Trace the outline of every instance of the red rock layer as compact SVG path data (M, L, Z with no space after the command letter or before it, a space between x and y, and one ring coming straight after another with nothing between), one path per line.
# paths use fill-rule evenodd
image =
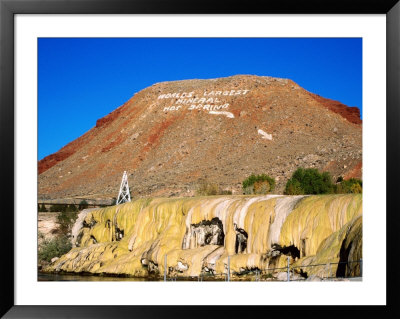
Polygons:
M310 93L311 96L317 101L330 110L338 114L339 114L350 122L356 124L362 124L362 121L360 117L360 110L356 107L350 107L343 104L338 101L333 100L325 98L322 97L316 94Z

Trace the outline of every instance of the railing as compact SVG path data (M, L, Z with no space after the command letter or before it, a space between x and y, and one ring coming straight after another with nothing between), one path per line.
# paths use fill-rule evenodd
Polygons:
M244 281L302 281L306 280L304 269L315 267L324 267L325 270L318 272L317 278L321 280L328 281L340 280L343 278L353 278L362 279L362 269L363 263L362 259L355 261L332 262L326 263L314 264L298 266L290 265L290 257L287 258L287 266L272 268L258 269L237 274L232 273L230 267L230 257L228 255L227 272L221 273L202 273L198 276L180 276L177 274L169 275L167 269L167 255L165 255L164 262L164 281L231 281L244 280L241 278L245 277ZM343 271L347 271L349 264L359 263L359 276L352 277L350 276L336 276L332 271L333 265L346 265ZM272 275L274 273L279 273L283 274L286 273L286 277L281 275L277 278ZM236 276L232 279L232 275Z
M360 267L360 273L359 277L362 277L362 259L356 261L333 262L330 262L326 264L316 264L301 266L293 266L292 269L294 273L294 269L301 269L312 267L319 267L323 266L327 268L327 276L323 277L325 279L341 278L342 277L333 276L332 269L332 265L347 265L355 263L359 263ZM288 282L290 279L290 277L288 277Z

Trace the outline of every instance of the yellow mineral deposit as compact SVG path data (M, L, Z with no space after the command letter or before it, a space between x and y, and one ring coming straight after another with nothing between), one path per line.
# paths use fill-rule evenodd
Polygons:
M163 275L166 254L168 275L197 276L202 272L210 272L216 274L226 274L229 255L231 273L239 273L247 270L264 269L271 267L285 267L289 255L292 266L296 267L320 263L338 262L341 257L361 259L362 245L362 196L358 194L340 195L286 196L277 195L255 196L218 196L172 199L168 198L140 199L127 203L106 208L87 210L81 213L74 228L74 239L76 247L52 264L46 271L87 272L103 274L134 276ZM308 275L318 274L321 270L311 267L307 271ZM342 271L334 264L330 270L334 273ZM358 270L354 267L343 271L355 274ZM349 251L351 256L344 256Z

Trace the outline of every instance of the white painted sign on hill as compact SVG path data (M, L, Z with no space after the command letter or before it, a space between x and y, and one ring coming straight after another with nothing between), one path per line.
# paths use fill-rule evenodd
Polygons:
M164 107L162 111L166 112L177 111L185 109L190 110L200 110L207 111L211 114L218 115L220 114L225 115L230 118L234 117L233 113L227 111L230 104L226 102L226 97L231 96L238 96L245 95L251 90L245 89L232 89L230 90L220 90L204 91L200 97L197 96L194 91L188 92L181 92L163 93L158 96L158 100L171 99L175 99L172 104L172 105Z

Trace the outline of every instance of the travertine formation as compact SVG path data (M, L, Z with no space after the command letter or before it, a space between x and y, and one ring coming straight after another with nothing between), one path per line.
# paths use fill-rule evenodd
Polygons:
M74 242L77 246L52 264L46 271L88 272L98 274L107 274L145 277L151 275L163 275L165 256L167 256L167 275L197 276L201 273L226 274L229 255L231 273L235 275L251 270L260 270L277 267L285 267L288 255L293 266L355 260L362 258L362 196L358 194L341 195L285 196L278 195L256 196L221 196L189 198L171 198L139 199L133 202L105 208L86 211L81 214L74 229ZM340 276L360 274L359 265L355 264L350 267L345 265L340 266L332 265L331 272ZM321 268L313 267L304 270L307 276L320 274Z
M111 198L117 195L123 171L128 171L132 197L178 197L193 196L199 183L204 180L237 194L242 194L241 182L252 173L258 174L265 173L275 178L277 182L276 193L281 194L287 180L298 167L313 167L331 172L334 177L361 177L362 163L362 127L358 108L346 106L338 102L323 98L305 90L291 80L258 76L242 75L208 80L189 80L158 83L139 92L123 105L97 122L95 127L57 152L38 162L38 192L41 199L78 197Z

